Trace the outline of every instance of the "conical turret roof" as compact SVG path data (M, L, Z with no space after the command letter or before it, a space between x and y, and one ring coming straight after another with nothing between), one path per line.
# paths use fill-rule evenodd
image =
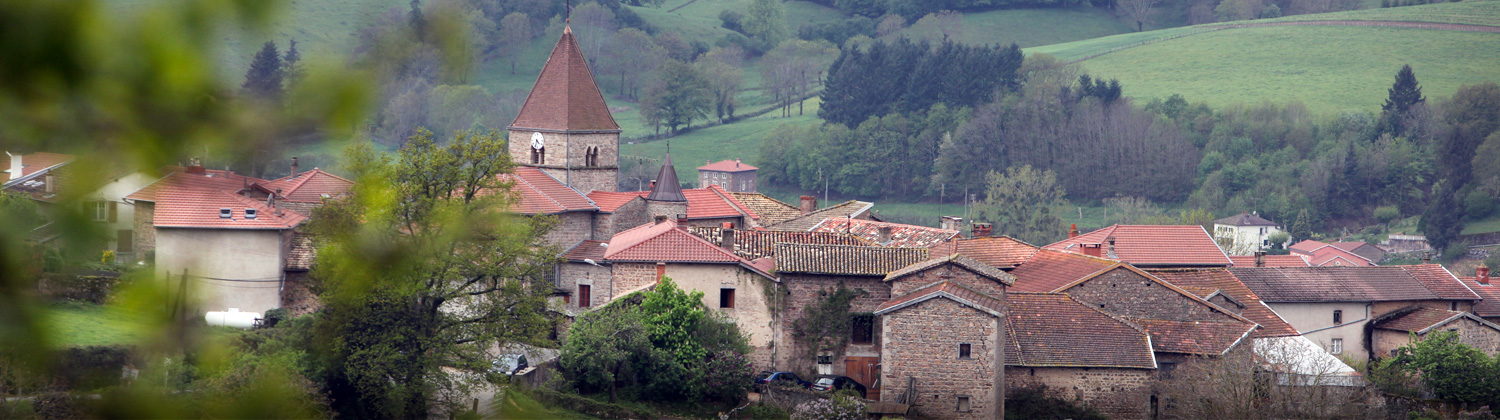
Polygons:
M552 51L516 119L508 128L519 129L570 131L620 131L619 127L613 118L570 28L565 26L563 34Z
M686 202L687 200L683 193L676 175L669 153L665 157L664 163L646 200L658 201L679 202Z

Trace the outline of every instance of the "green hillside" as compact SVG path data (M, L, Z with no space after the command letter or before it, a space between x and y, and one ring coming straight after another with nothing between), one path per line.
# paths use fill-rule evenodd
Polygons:
M1025 9L1001 10L964 14L961 41L971 44L1004 44L1015 43L1023 47L1047 45L1082 40L1130 32L1131 28L1111 15L1107 10L1098 8L1082 8L1078 9Z
M816 117L819 102L816 97L805 102L803 115L797 116L795 106L791 117L779 117L779 112L772 112L732 124L717 126L694 131L670 139L641 143L627 142L619 147L622 155L659 159L665 155L669 142L679 179L697 181L696 168L706 162L738 158L753 164L759 157L761 144L765 135L783 124L820 124L821 120Z

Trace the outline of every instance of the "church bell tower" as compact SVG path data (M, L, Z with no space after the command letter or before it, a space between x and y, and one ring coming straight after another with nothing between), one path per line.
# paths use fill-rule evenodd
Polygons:
M618 187L620 128L614 120L570 28L566 26L561 37L552 51L516 119L509 127L509 152L518 165L536 167L585 195L595 191L616 192Z

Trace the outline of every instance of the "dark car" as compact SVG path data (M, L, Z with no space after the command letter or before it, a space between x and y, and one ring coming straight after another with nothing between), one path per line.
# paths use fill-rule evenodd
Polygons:
M756 392L762 392L765 385L774 381L803 388L807 388L811 386L810 382L803 380L794 373L783 371L763 371L755 377L753 387Z
M853 379L846 376L827 375L817 377L810 388L814 391L831 392L836 390L845 389L854 389L863 399L866 395L866 387Z

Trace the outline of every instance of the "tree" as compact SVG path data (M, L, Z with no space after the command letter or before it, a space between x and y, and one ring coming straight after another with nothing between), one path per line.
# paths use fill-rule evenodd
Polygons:
M1405 135L1407 127L1405 119L1408 112L1414 107L1426 101L1421 92L1421 88L1410 65L1403 66L1398 72L1392 87L1388 90L1389 96L1382 106L1381 120L1383 124L1383 131L1388 132L1397 137Z
M655 43L650 35L638 29L626 28L619 31L610 41L610 47L602 58L604 65L599 66L607 70L599 72L604 75L606 71L618 72L620 93L624 97L638 97L640 80L645 80L663 62L668 58L667 50Z
M787 35L784 6L781 0L753 0L742 21L744 33L752 39L758 46L758 50L764 51L780 43Z
M743 61L743 50L735 46L716 47L700 57L696 64L709 82L715 116L719 122L723 122L729 119L733 119L737 104L736 96L739 91L743 78L743 73L738 67Z
M1493 82L1486 82L1477 84L1463 85L1454 93L1453 97L1442 105L1444 118L1450 128L1440 136L1437 159L1442 163L1439 167L1441 176L1454 180L1456 189L1462 189L1476 175L1482 177L1490 175L1472 172L1471 162L1478 148L1490 134L1500 130L1500 86Z
M1421 217L1418 228L1423 232L1428 242L1432 247L1440 252L1445 252L1451 245L1464 246L1453 242L1463 230L1463 217L1465 210L1453 181L1445 179L1438 182L1433 188L1428 207Z
M1053 208L1063 204L1066 191L1058 184L1056 174L1051 171L1034 170L1030 165L1009 168L1003 173L991 171L986 177L986 198L975 209L975 219L991 222L995 232L1007 234L1029 243L1050 243L1062 237L1067 231L1060 217L1053 213Z
M1165 418L1303 419L1363 417L1366 413L1363 402L1368 396L1366 387L1349 386L1349 368L1334 357L1308 357L1308 351L1318 351L1296 340L1281 338L1259 338L1242 344L1222 355L1190 357L1170 372L1165 372L1154 379L1152 388L1158 391L1160 401L1157 405Z
M504 17L500 22L499 44L501 48L501 52L509 61L512 75L516 74L516 63L522 49L532 38L533 33L530 16L521 12L512 12Z
M1473 182L1479 183L1482 188L1494 194L1500 194L1500 130L1489 135L1484 142L1476 149L1471 164L1471 170L1474 176Z
M283 67L284 85L287 87L297 84L303 77L305 73L302 63L302 58L297 46L295 39L289 39L288 51L283 55Z
M690 126L694 119L706 118L710 105L710 86L708 80L697 70L690 65L670 59L661 65L655 78L644 92L641 107L643 112L650 114L651 118L657 118L675 134L681 126Z
M1311 239L1312 231L1312 222L1307 209L1301 209L1290 228L1291 239L1294 243L1309 239Z
M326 312L319 318L320 352L329 361L327 387L337 410L353 417L425 417L434 410L455 412L468 404L446 398L469 386L468 380L444 373L445 368L483 372L489 368L488 348L518 342L541 343L551 329L546 300L554 285L546 278L557 251L542 242L555 220L549 217L523 217L506 212L515 199L501 176L514 168L500 133L460 133L446 146L437 146L427 130L420 130L395 158L378 155L368 143L349 149L347 167L359 182L349 197L315 209L311 230L321 244L312 276Z
M1116 8L1125 17L1137 23L1137 31L1141 32L1145 23L1151 19L1155 12L1155 6L1158 0L1116 0Z
M597 64L597 60L602 57L602 48L607 45L615 30L615 13L608 8L596 2L591 1L574 9L573 18L578 24L575 29L576 37L585 56L589 61L591 66Z
M247 95L264 100L279 100L282 93L285 68L277 48L273 41L267 41L260 51L256 53L246 74L242 89Z
M1421 383L1439 398L1450 401L1491 405L1500 404L1500 363L1483 352L1461 342L1457 332L1447 331L1435 331L1413 343L1398 349L1396 354L1384 368L1420 374Z
M617 389L622 377L622 372L629 362L652 356L653 349L639 310L623 305L611 305L580 316L568 331L567 339L562 348L559 364L573 374L574 380L587 387L608 389L610 403L618 402Z

